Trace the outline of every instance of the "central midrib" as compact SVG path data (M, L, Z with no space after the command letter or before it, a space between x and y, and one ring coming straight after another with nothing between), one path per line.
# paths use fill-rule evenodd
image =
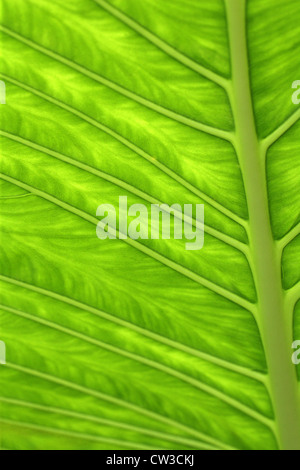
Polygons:
M236 128L236 148L243 176L249 213L249 236L254 279L256 286L258 298L258 312L259 326L265 351L269 374L270 392L276 421L277 437L281 449L290 450L300 450L300 410L296 372L291 360L291 354L292 332L289 327L287 315L285 311L284 298L281 276L281 256L276 247L271 228L263 149L256 130L249 73L249 66L246 23L246 0L225 0L226 6L232 67L232 83L231 98Z

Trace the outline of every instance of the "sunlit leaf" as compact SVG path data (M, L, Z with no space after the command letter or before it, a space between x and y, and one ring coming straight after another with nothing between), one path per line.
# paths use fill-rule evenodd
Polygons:
M6 84L6 104L1 105L1 213L0 340L6 343L6 365L0 365L0 413L1 447L12 449L300 449L300 416L296 369L291 360L293 340L300 339L300 190L300 109L292 101L292 83L299 78L300 46L300 2L291 0L1 0L1 80ZM96 209L101 204L118 205L120 196L127 196L129 204L205 204L205 245L201 251L187 251L183 240L98 240Z

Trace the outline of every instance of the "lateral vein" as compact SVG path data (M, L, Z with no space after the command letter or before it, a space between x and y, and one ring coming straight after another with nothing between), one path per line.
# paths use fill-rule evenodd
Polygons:
M214 388L194 378L158 362L109 344L95 339L71 329L63 327L58 324L10 307L0 304L0 308L20 317L22 317L56 330L68 335L75 337L83 341L134 361L145 365L149 367L171 376L193 387L218 399L253 418L265 423L265 417L253 409L245 405L237 400Z
M106 418L100 418L97 416L89 415L81 412L77 412L70 410L43 405L22 400L13 399L0 396L0 402L14 405L48 413L58 414L64 416L76 419L81 419L90 422L102 425L130 431L146 435L151 437L181 444L192 447L194 446L205 447L208 449L216 450L219 448L223 448L229 450L237 450L217 441L215 442L214 446L210 445L208 442L198 441L178 435L170 434L159 431L152 430L129 424L130 423L116 421ZM203 435L203 439L207 436Z
M26 422L9 419L7 419L0 417L0 422L13 426L22 427L36 431L41 432L48 433L70 438L83 440L87 440L101 443L112 444L118 446L142 449L152 450L153 448L145 444L137 443L124 440L125 441L112 438L107 438L98 436L75 432L65 430L51 427L38 425Z
M136 241L129 238L121 240L124 242L148 256L163 264L171 269L201 285L232 302L238 305L252 313L255 318L256 314L256 305L234 293L212 282L164 256ZM98 219L71 205L58 199L51 195L7 175L0 173L0 178L12 183L45 199L69 212L74 214L95 225L98 225L99 221ZM111 229L107 230L111 233Z
M49 374L47 374L28 368L11 363L6 363L6 367L16 370L22 373L34 376L42 380L45 380L49 382L55 383L64 387L75 390L86 395L91 396L97 399L105 401L145 416L152 419L177 428L182 430L187 433L196 437L202 439L203 434L183 424L165 416L130 402L84 386L60 378Z
M283 251L287 246L289 244L300 234L300 221L296 226L292 228L289 232L280 239L276 241L276 243L281 251Z
M147 153L139 147L116 132L108 127L74 108L34 88L4 74L0 74L4 79L29 92L69 112L87 122L94 127L109 135L153 165L197 196L202 199L221 213L246 229L247 227L247 220L242 218L216 201L193 185L168 167Z
M84 164L79 161L58 152L52 150L23 138L7 132L0 130L0 135L17 142L23 145L53 157L57 159L80 169L88 173L99 177L125 190L154 205L162 205L163 203L150 195L140 190L120 179L88 165ZM205 230L208 234L243 253L248 258L249 256L248 248L246 245L235 239L206 224L205 226ZM189 217L185 216L185 220L192 224L195 228L198 225L196 220ZM174 211L174 217L178 219L182 219L182 214L178 213L178 211ZM172 215L172 212L166 204L164 211Z
M283 123L273 132L268 136L261 141L261 144L264 150L266 151L277 141L297 122L300 118L300 109L299 109Z
M234 141L234 133L210 126L199 122L170 110L139 95L125 88L109 79L102 76L71 60L52 51L17 33L4 26L0 26L0 30L1 30L8 35L51 58L73 69L99 83L109 88L131 100L136 102L172 120L180 123L194 129L230 142Z
M94 0L95 2L113 16L153 44L168 55L170 56L180 63L211 81L217 84L228 91L228 80L220 75L194 61L159 37L130 17L104 0Z
M118 317L93 307L52 291L47 290L6 276L0 275L0 280L7 283L23 288L54 299L61 302L68 304L78 309L85 311L108 321L119 325L136 333L146 337L152 340L183 352L190 355L201 359L228 370L245 376L263 383L266 383L266 376L261 373L247 369L245 367L230 363L222 359L207 354L161 335L145 329Z

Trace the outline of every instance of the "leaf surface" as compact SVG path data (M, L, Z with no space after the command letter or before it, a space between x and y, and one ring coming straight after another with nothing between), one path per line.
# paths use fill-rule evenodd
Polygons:
M1 276L0 336L7 346L7 364L0 369L0 405L1 447L8 449L257 449L300 448L298 384L291 358L291 341L300 338L299 304L300 288L299 110L291 102L291 86L299 70L300 44L299 40L300 4L294 0L184 0L52 0L2 0L1 9L2 78L7 88L7 105L1 105ZM201 251L187 251L182 240L98 240L96 236L96 208L105 202L118 207L119 196L126 196L130 204L205 204L205 245Z

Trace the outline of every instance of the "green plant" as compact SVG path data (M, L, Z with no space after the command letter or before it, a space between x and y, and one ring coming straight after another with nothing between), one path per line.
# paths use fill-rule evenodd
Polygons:
M299 40L300 6L297 0L12 0L2 2L1 42L3 51L1 80L6 83L6 105L1 105L1 322L0 339L7 344L7 365L0 365L0 416L2 448L77 449L300 449L299 385L291 358L293 339L300 339L299 268L300 171L299 158L300 111L292 101L292 83L299 78ZM127 195L129 203L205 203L206 242L202 251L186 251L181 240L98 240L96 236L96 208L103 203L118 204L119 195Z

